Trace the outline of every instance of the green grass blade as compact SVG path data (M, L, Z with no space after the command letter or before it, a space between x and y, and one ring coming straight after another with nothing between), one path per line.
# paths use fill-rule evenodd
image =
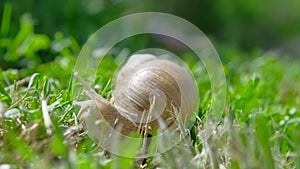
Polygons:
M10 28L10 25L12 13L12 5L10 3L6 3L4 7L3 15L1 25L1 34L2 36L6 36L9 32Z
M265 167L269 169L273 169L275 168L274 164L274 160L272 155L271 146L269 142L270 134L269 128L268 125L268 121L267 117L263 116L264 115L259 115L256 119L255 123L256 133L257 138L260 145L263 151L263 155L264 163Z
M0 102L1 100L5 101L9 106L11 104L12 100L8 93L6 92L4 87L3 87L1 83L0 84L0 93L1 95L2 93L2 97L0 94Z

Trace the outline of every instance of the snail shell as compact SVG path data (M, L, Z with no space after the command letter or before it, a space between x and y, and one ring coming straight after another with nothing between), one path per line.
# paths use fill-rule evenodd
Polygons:
M197 106L198 98L198 93L194 79L187 70L173 62L155 57L154 55L146 54L136 54L131 56L125 64L119 71L115 80L115 88L112 93L112 100L110 103L92 90L89 95L96 105L97 109L97 114L101 113L101 117L95 117L99 119L103 118L112 126L119 129L121 133L127 135L134 131L143 132L150 133L159 126L158 121L160 119L165 123L166 128L173 128L178 126L176 118L178 117L175 113L176 110L180 112L180 117L183 122L186 123L194 112ZM142 129L146 126L146 130Z

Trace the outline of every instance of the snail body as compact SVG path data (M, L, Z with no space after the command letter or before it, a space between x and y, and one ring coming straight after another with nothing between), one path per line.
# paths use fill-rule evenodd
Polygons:
M198 94L195 82L189 72L182 67L171 61L157 58L153 55L147 54L136 54L131 56L122 68L118 71L115 81L115 88L112 92L112 98L110 102L103 98L85 84L84 86L88 89L88 95L94 102L96 106L95 119L104 119L109 125L118 130L123 134L128 135L132 132L147 133L151 134L153 130L163 126L159 122L163 122L166 128L175 128L178 126L177 121L178 115L175 114L175 110L179 112L182 122L186 123L194 112L196 108L198 100ZM78 79L84 83L82 79L76 75Z

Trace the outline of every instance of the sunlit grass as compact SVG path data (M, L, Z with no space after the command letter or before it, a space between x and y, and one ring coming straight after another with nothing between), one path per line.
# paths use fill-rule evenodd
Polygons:
M280 58L271 53L261 53L261 56L243 60L239 60L236 56L224 55L232 59L223 64L227 72L228 88L226 109L224 111L224 119L218 124L205 122L205 113L210 108L202 103L200 109L203 113L189 133L193 134L171 150L159 156L149 158L146 166L160 166L173 168L181 164L188 164L195 167L206 168L216 167L237 168L293 168L299 165L299 103L300 99L298 86L300 85L300 66L296 63L290 63L288 58ZM125 158L114 156L107 158L104 153L85 133L79 125L76 108L72 103L72 88L66 84L62 85L58 83L56 77L48 77L35 74L20 86L16 80L12 88L8 87L2 79L1 88L1 124L1 152L0 159L2 164L24 167L39 165L43 165L47 167L64 167L71 166L78 167L82 166L96 168L101 166L105 168L117 168L121 165L127 168L136 165L135 159ZM46 101L51 120L51 126L45 126L41 103L42 99ZM209 86L202 86L202 88L209 88ZM105 83L101 84L105 88ZM47 129L51 130L50 134Z
M200 99L200 106L197 120L190 131L181 130L188 136L180 143L169 151L155 157L151 157L141 164L139 160L112 155L104 151L90 138L82 128L78 119L78 106L74 105L73 90L71 80L72 71L79 48L75 40L71 37L66 37L61 33L57 33L52 40L48 35L35 34L32 19L27 15L21 18L20 30L15 34L10 32L9 22L11 13L11 6L5 6L1 28L0 49L0 59L1 63L0 76L0 166L6 164L14 168L136 168L143 166L147 168L265 168L300 168L300 89L300 61L286 57L282 57L275 53L258 51L248 54L227 46L220 49L220 55L223 62L227 81L227 100L222 119L219 123L212 123L206 120L206 116L209 112L211 102L210 97L210 82L204 70L195 69L197 75L196 79L199 87ZM117 65L111 57L107 57L102 63L104 71L100 69L93 85L104 97L110 97L112 78ZM119 144L119 148L129 154L136 154L136 149L127 142ZM5 68L6 64L12 65L14 68ZM41 60L46 55L49 60ZM193 65L193 60L187 63ZM21 64L25 62L27 67ZM163 145L163 141L157 143Z

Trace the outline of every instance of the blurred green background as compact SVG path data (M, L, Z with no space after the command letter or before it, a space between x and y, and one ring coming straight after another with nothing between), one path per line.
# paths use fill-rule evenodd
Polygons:
M68 0L64 1L56 0L28 0L24 1L14 0L2 0L0 4L2 10L5 3L9 2L13 5L12 27L14 31L18 30L20 16L26 13L30 13L33 18L36 32L50 35L54 35L55 32L60 31L73 36L81 43L87 39L88 35L94 32L103 25L110 21L126 14L147 11L158 11L170 13L184 18L196 25L205 33L211 35L222 42L232 44L246 49L250 49L254 47L270 48L277 47L292 41L300 37L300 0L289 0L285 1L279 0L268 0L264 1L256 0L246 1L234 0L230 1L216 0L175 0L153 1L147 0L142 2L130 0L131 1L113 0L92 0L88 1L82 0Z
M127 1L117 0L68 0L64 1L58 0L28 0L24 1L14 0L3 0L0 2L1 16L0 67L3 69L29 67L35 68L39 64L55 60L65 48L69 48L69 52L62 52L66 55L77 55L81 46L88 38L94 32L107 23L124 15L138 12L155 11L170 13L186 19L197 26L213 41L218 51L219 45L232 47L247 52L255 50L253 49L271 50L291 55L295 57L300 55L299 47L300 41L300 0L294 0L283 1L279 0L268 0L264 1L256 0L246 1L234 0L230 1L214 0L191 0L137 1L131 0ZM33 56L38 53L39 56Z

